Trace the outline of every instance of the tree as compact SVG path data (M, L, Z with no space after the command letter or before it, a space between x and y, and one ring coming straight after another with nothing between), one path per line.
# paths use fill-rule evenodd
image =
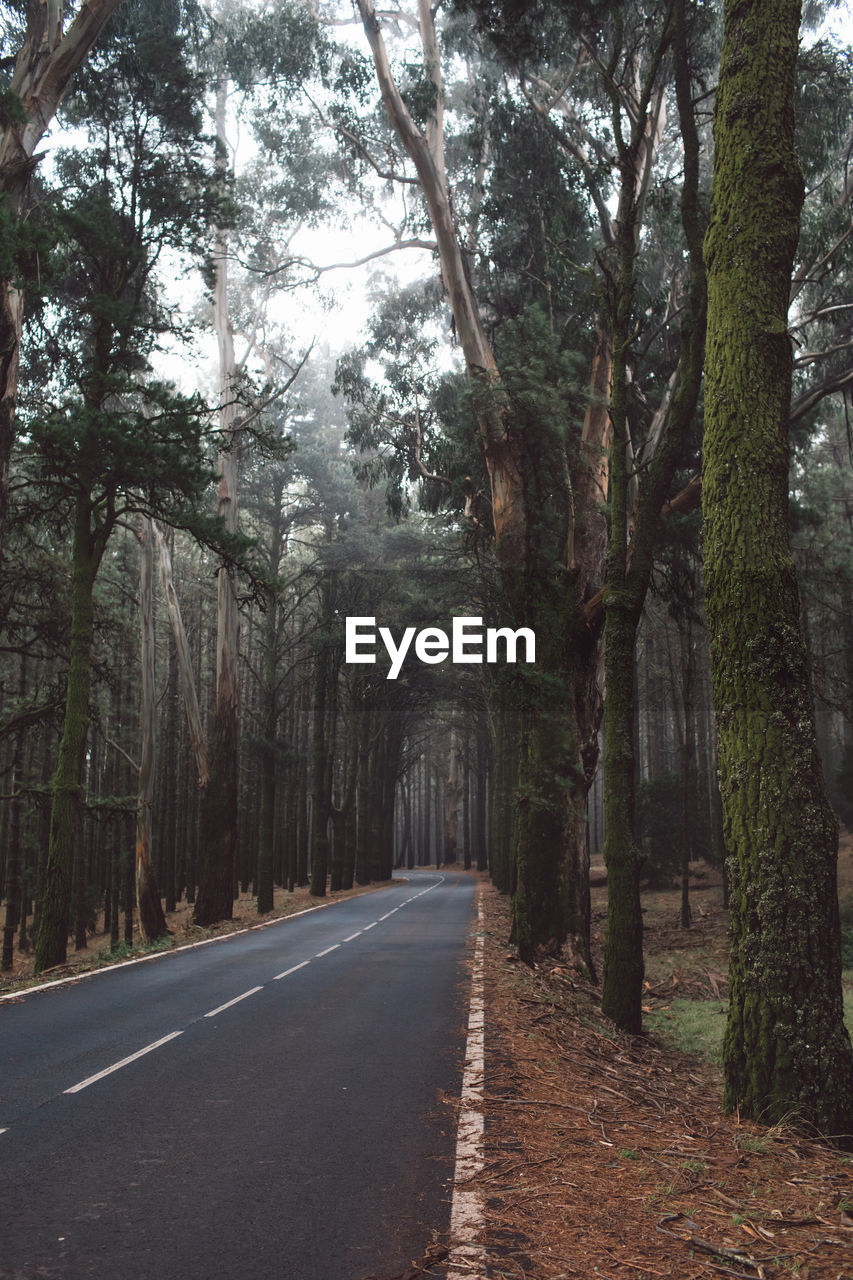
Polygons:
M115 33L108 64L89 76L80 91L95 144L87 152L62 156L57 164L64 187L55 217L63 253L56 265L40 360L31 352L30 371L42 371L42 384L29 400L27 457L34 483L71 532L71 619L64 724L53 788L50 840L35 956L37 972L65 959L72 872L82 836L82 792L89 718L96 578L112 532L130 513L157 516L172 524L194 526L214 543L219 531L194 513L211 479L205 455L206 412L199 402L145 377L147 356L169 324L154 288L159 257L167 247L197 248L212 209L193 90L175 30L150 24L143 34L128 24Z
M24 299L22 271L27 255L26 232L21 221L27 186L41 157L36 150L77 73L122 0L85 0L65 31L61 4L27 3L25 24L13 59L13 73L0 92L0 228L6 241L0 273L0 557L2 550L9 489L9 468L14 437Z
M730 1006L724 1048L726 1106L770 1123L792 1115L849 1144L853 1141L853 1055L842 1017L840 939L836 876L837 824L827 800L816 742L807 657L799 626L797 580L789 542L788 481L792 354L786 321L804 185L794 146L794 88L800 14L799 0L725 0L722 56L714 120L715 153L711 219L705 245L709 292L703 490L705 575L721 784L731 899Z
M573 360L551 323L543 297L519 307L497 335L488 323L474 288L470 264L476 250L457 225L445 161L444 117L445 97L434 11L426 0L418 5L425 83L413 86L411 110L396 81L376 12L370 0L357 1L390 125L413 164L435 234L443 283L466 368L472 409L489 484L494 547L504 589L517 623L532 627L537 636L537 668L525 685L519 769L515 934L523 958L531 962L541 948L558 952L571 932L577 934L588 958L589 926L587 884L586 798L597 754L596 634L583 617L582 604L599 587L600 557L588 527L597 520L598 481L585 460L572 472L573 455L567 432L580 401ZM584 432L582 444L594 456L602 441ZM601 414L588 416L588 423L603 424Z
M622 174L616 236L617 263L608 276L614 357L610 405L612 440L610 455L610 538L607 556L605 603L605 834L604 855L608 870L608 916L602 998L602 1009L624 1030L640 1032L643 965L639 871L640 857L635 825L634 678L637 630L649 585L662 512L697 406L702 375L706 312L706 293L700 208L700 146L693 97L687 0L673 0L651 53L629 138L624 135L614 94L614 129ZM630 447L628 363L636 288L635 276L640 210L636 169L646 130L642 128L652 102L657 70L671 41L684 173L681 195L681 219L687 254L678 365L650 427L645 448L638 459Z

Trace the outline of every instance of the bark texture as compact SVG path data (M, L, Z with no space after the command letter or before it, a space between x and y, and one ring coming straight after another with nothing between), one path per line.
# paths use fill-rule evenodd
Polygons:
M804 185L794 149L794 83L800 15L800 0L728 0L715 117L715 160L711 222L706 242L709 293L705 439L702 486L706 580L713 680L732 915L731 999L724 1051L726 1105L765 1123L792 1116L853 1143L853 1056L842 1018L840 943L836 877L837 823L827 801L816 743L806 654L800 631L797 585L788 532L788 433L792 356L786 314Z

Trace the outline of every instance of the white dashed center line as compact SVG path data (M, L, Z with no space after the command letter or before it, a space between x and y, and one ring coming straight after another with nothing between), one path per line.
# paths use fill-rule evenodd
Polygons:
M172 1032L95 1074L64 1090L68 1094L77 1093L100 1080L182 1035L183 1030ZM343 939L344 943L351 942L395 913L402 907L422 896L442 882L441 880L405 900L387 913L356 932ZM214 1017L263 989L263 985L258 985L202 1015L207 1019ZM277 981L285 978L309 965L309 958L274 976L273 980ZM337 943L316 954L315 958L321 958L340 948L343 943ZM8 1132L8 1128L0 1128L0 1135Z
M273 980L280 980L305 967L310 964L310 960L306 960L275 976Z
M256 986L227 1002L208 1012L203 1015L206 1018L210 1018L224 1011L243 1000L263 989L263 986Z
M112 1065L65 1090L64 1093L71 1094L79 1092L94 1083L115 1072L152 1051L183 1034L183 1031L176 1031L154 1042Z

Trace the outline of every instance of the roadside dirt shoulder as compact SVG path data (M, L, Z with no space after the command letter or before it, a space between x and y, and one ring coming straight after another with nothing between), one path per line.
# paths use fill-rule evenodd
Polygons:
M722 1275L762 1280L796 1276L803 1280L851 1280L853 1269L853 1164L839 1153L786 1128L763 1129L722 1113L720 1072L703 1061L662 1048L650 1037L623 1037L600 1015L597 990L555 963L531 970L517 963L506 944L510 931L509 904L490 884L482 884L486 922L486 1166L478 1182L485 1203L488 1276L556 1280L575 1276L616 1280L662 1277L683 1280Z

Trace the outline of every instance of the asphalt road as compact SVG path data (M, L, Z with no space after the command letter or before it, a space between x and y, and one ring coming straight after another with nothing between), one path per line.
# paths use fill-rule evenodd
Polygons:
M472 922L472 879L415 871L406 882L255 931L0 1004L0 1276L5 1280L207 1280L237 1274L245 1280L357 1280L398 1275L448 1226L455 1140L454 1111L441 1098L459 1096L467 990L461 963Z

